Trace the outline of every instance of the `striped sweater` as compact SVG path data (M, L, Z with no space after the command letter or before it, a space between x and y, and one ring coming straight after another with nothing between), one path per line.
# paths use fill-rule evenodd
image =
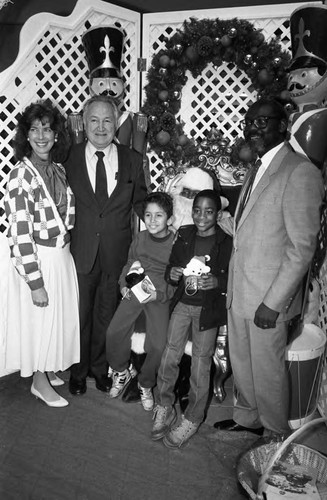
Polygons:
M46 187L44 182L34 166L28 159L24 159L11 170L6 189L5 200L5 210L9 222L8 237L12 261L17 271L26 282L32 291L44 286L36 245L40 245L63 248L70 240L69 230L74 226L75 218L75 202L73 194L69 186L67 186L67 209L65 218L62 220L55 204ZM54 168L63 169L62 165L56 164Z

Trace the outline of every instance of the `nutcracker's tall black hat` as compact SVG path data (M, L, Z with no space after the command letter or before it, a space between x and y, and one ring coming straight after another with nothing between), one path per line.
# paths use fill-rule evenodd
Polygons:
M100 26L92 27L85 32L82 36L82 41L85 51L90 73L89 78L121 78L120 72L120 68L123 46L124 33L121 29L113 25L109 25L107 26Z
M297 9L291 14L290 21L290 27L292 50L292 54L293 58L288 69L291 71L301 68L305 68L316 67L326 69L327 65L327 6L310 6L308 4Z

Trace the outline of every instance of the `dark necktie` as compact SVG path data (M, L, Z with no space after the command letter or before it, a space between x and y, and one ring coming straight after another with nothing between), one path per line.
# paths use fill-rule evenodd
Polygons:
M105 167L103 159L104 155L103 151L97 151L96 154L98 158L96 169L95 195L100 206L103 207L107 200L108 200L108 196L107 179Z
M235 228L237 228L240 219L250 196L254 181L259 168L262 164L261 160L257 160L249 172L249 174L245 180L240 193L240 198L235 216Z

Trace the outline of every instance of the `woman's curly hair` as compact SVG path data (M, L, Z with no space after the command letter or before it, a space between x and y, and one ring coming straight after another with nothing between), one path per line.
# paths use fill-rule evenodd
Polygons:
M49 122L50 128L56 133L56 141L51 150L51 159L57 163L61 163L66 159L70 145L70 140L65 119L58 109L53 105L51 101L47 99L38 101L29 105L18 118L15 136L13 140L13 146L16 160L21 160L25 157L29 158L32 153L32 149L28 139L28 134L32 124L35 120L39 120L43 124Z

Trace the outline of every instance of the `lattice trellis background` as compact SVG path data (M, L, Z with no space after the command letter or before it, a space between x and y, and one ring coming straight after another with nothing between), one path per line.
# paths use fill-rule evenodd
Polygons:
M121 67L125 82L125 94L122 108L138 112L139 106L139 80L137 68L140 46L140 15L136 13L129 14L126 10L98 0L92 1L92 7L87 0L80 0L71 16L64 18L40 14L29 20L28 33L21 41L21 52L14 64L0 75L0 115L1 123L0 166L0 230L3 231L7 225L2 204L8 173L14 162L13 154L10 143L13 138L17 115L30 103L39 99L50 98L66 116L69 112L81 111L84 101L89 97L88 88L88 68L81 40L82 34L91 26L115 24L125 30L125 39ZM40 34L35 39L35 32ZM45 27L40 32L40 26Z
M233 64L223 63L218 69L210 62L207 67L198 78L194 78L190 72L186 73L188 80L182 91L181 109L176 118L185 123L184 130L187 135L195 139L203 139L206 133L214 125L231 141L242 134L239 124L249 105L256 97L256 92L250 89L251 82L245 73ZM160 15L161 23L157 22L158 16L150 15L144 15L144 31L143 46L149 48L146 55L149 65L154 54L165 48L165 37L171 38L182 25L185 18L194 17L198 19L207 18L234 19L232 18L246 19L263 32L267 42L274 36L279 38L283 48L290 51L289 16L299 4L291 4L272 9L262 6L237 9L218 9L188 13L179 13L179 18L175 20L165 16L168 20L164 23ZM152 184L152 188L157 188L160 183L162 161L153 151L148 152Z
M9 143L13 138L17 115L31 102L41 98L49 98L54 101L64 114L80 110L88 95L88 69L81 41L81 34L91 26L116 23L124 29L126 34L122 64L122 70L126 83L126 91L122 107L134 111L139 110L141 76L137 69L137 60L140 50L140 14L97 0L79 0L71 16L62 19L58 16L40 15L28 21L22 32L20 53L14 64L0 75L0 115L1 123L0 138L0 230L4 231L6 224L2 203L8 174L14 162L12 149ZM187 82L182 91L181 109L178 119L185 123L184 131L195 139L201 139L214 124L232 141L241 134L239 123L249 105L256 97L255 92L251 92L249 78L234 65L225 63L216 69L211 62L199 77L194 79L189 72ZM246 8L169 13L143 15L143 55L149 65L154 54L165 47L164 38L172 36L182 25L183 20L191 17L231 19L236 17L246 19L262 30L267 41L273 36L278 36L283 47L290 50L289 15L303 3L268 6L259 6ZM320 300L319 324L326 333L327 328L327 263L325 259L319 275L321 293ZM148 151L152 188L158 187L161 174L161 163L156 154ZM327 374L325 369L320 406L326 413L327 403Z

